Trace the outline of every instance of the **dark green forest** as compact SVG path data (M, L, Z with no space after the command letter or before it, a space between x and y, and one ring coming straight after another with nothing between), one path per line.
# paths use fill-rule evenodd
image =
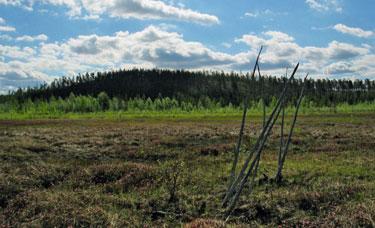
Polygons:
M256 102L263 97L268 104L273 97L277 97L282 89L286 79L285 77L266 76L260 77L247 74L201 71L168 70L156 69L149 70L139 69L132 69L95 73L88 73L71 78L63 77L55 80L50 85L45 84L35 88L20 89L0 97L0 102L5 102L17 99L18 102L41 100L47 101L53 98L66 98L73 93L78 96L91 96L95 97L101 92L106 92L110 98L116 97L120 99L147 98L155 99L168 97L181 101L197 102L203 98L207 97L224 106L230 104L239 106L246 95L252 101ZM375 101L375 81L367 80L347 80L309 79L306 86L305 98L318 106L331 106L340 103L356 104L362 102ZM294 79L291 83L290 98L292 102L297 99L302 80Z

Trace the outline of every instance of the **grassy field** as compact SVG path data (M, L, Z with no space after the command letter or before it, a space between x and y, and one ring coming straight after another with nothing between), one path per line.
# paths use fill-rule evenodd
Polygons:
M67 118L48 119L18 120L6 115L0 123L0 226L73 227L90 226L133 227L150 226L223 227L223 213L221 200L225 192L235 144L240 124L239 114L227 115L206 114L189 118L189 115L148 117L127 116L120 118L98 118L80 115ZM279 186L272 181L276 171L279 136L279 125L275 126L262 158L255 189L251 195L245 190L236 209L226 225L247 227L251 225L273 227L277 225L307 227L332 226L354 226L375 227L375 113L354 113L302 115L298 120L284 172L285 181ZM256 139L261 127L261 117L257 115L249 117L245 134L245 143L250 146Z

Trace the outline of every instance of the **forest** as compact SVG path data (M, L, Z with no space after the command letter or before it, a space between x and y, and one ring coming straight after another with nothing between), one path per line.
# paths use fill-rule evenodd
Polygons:
M115 97L121 100L127 100L137 98L150 99L154 101L158 98L167 98L174 99L180 102L184 101L194 104L208 98L222 106L232 105L239 106L243 101L244 97L248 97L251 102L255 103L264 98L267 105L271 103L273 98L278 96L286 81L286 77L266 76L258 77L240 73L229 73L210 71L194 71L154 69L150 70L139 69L80 74L75 77L62 77L49 84L44 84L39 87L22 89L0 97L0 103L12 102L23 103L29 101L47 101L61 98L65 99L72 95L97 97L103 91L111 98ZM375 81L367 79L361 80L309 79L306 83L305 99L315 106L335 106L341 103L354 104L375 101ZM302 79L295 79L290 82L290 93L288 94L290 101L295 102L298 96L298 89L302 84Z

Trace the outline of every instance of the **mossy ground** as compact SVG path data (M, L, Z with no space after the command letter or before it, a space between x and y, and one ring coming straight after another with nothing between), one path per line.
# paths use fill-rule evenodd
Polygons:
M235 144L241 119L236 117L216 118L155 119L151 118L112 120L99 119L57 120L0 120L0 226L33 226L58 227L77 226L132 227L149 226L224 227L221 200L225 192ZM275 174L279 137L279 126L275 127L263 154L255 189L251 195L246 188L227 226L244 226L254 225L274 227L278 225L308 227L331 226L362 226L373 227L375 223L375 123L375 113L354 114L307 115L299 117L284 171L284 182L277 186L272 180ZM245 143L250 146L256 139L261 127L260 117L249 117L245 134ZM241 154L242 162L245 154Z

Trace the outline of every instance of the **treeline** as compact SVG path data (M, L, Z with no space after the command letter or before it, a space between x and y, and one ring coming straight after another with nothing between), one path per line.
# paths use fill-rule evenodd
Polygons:
M273 97L277 97L282 89L286 79L278 77L250 77L248 74L244 75L235 73L213 72L204 71L192 72L181 70L168 70L154 69L150 70L138 69L133 69L79 75L73 78L62 77L54 81L49 85L45 84L37 88L20 89L8 95L0 97L1 103L14 99L21 103L29 100L33 101L68 98L72 94L79 96L97 97L99 93L103 91L111 98L115 98L127 101L136 98L150 99L152 101L166 97L176 100L196 104L203 98L207 97L224 107L230 104L238 107L243 101L246 94L252 102L257 103L263 96L267 105L271 102ZM306 86L305 99L317 106L333 106L339 103L354 104L364 102L371 102L375 100L375 81L365 80L333 80L321 79L315 80L309 79ZM297 99L302 80L296 79L291 82L290 98L292 102Z
M197 102L193 103L188 101L180 101L174 98L164 97L166 98L157 98L153 100L150 98L131 98L126 100L115 97L111 98L104 92L100 92L97 97L79 95L77 96L72 93L65 99L52 97L48 100L34 100L28 99L25 101L19 102L15 99L0 104L0 117L11 118L17 116L25 116L23 115L54 117L63 116L70 113L113 113L125 113L130 114L135 113L148 113L152 114L165 113L172 114L191 113L241 113L242 106L237 106L230 103L224 107L221 103L207 97L199 98ZM360 112L371 112L375 111L375 101L371 102L359 103L354 105L350 105L346 103L341 103L332 107L318 107L314 102L303 99L300 112L305 113L312 113L343 112L347 113ZM249 113L256 114L262 114L263 110L263 100L249 102ZM276 105L276 97L273 97L266 108L268 112ZM294 109L294 104L289 104L286 108L287 112L292 113Z
M223 108L220 103L206 97L199 99L197 103L193 103L186 101L179 101L173 98L157 98L153 100L149 98L145 99L141 98L132 98L125 100L115 97L111 98L104 92L100 92L97 97L81 95L77 96L72 93L66 98L56 98L53 96L48 100L34 100L28 99L23 102L18 102L16 99L0 104L0 113L36 113L53 114L76 113L102 112L109 111L140 112L147 111L145 112L154 111L159 112L168 111L189 112L203 110L207 111L212 110L217 111L222 109L222 111L229 110L241 110L231 104ZM257 104L253 104L260 107L261 103ZM272 102L275 103L276 99Z

